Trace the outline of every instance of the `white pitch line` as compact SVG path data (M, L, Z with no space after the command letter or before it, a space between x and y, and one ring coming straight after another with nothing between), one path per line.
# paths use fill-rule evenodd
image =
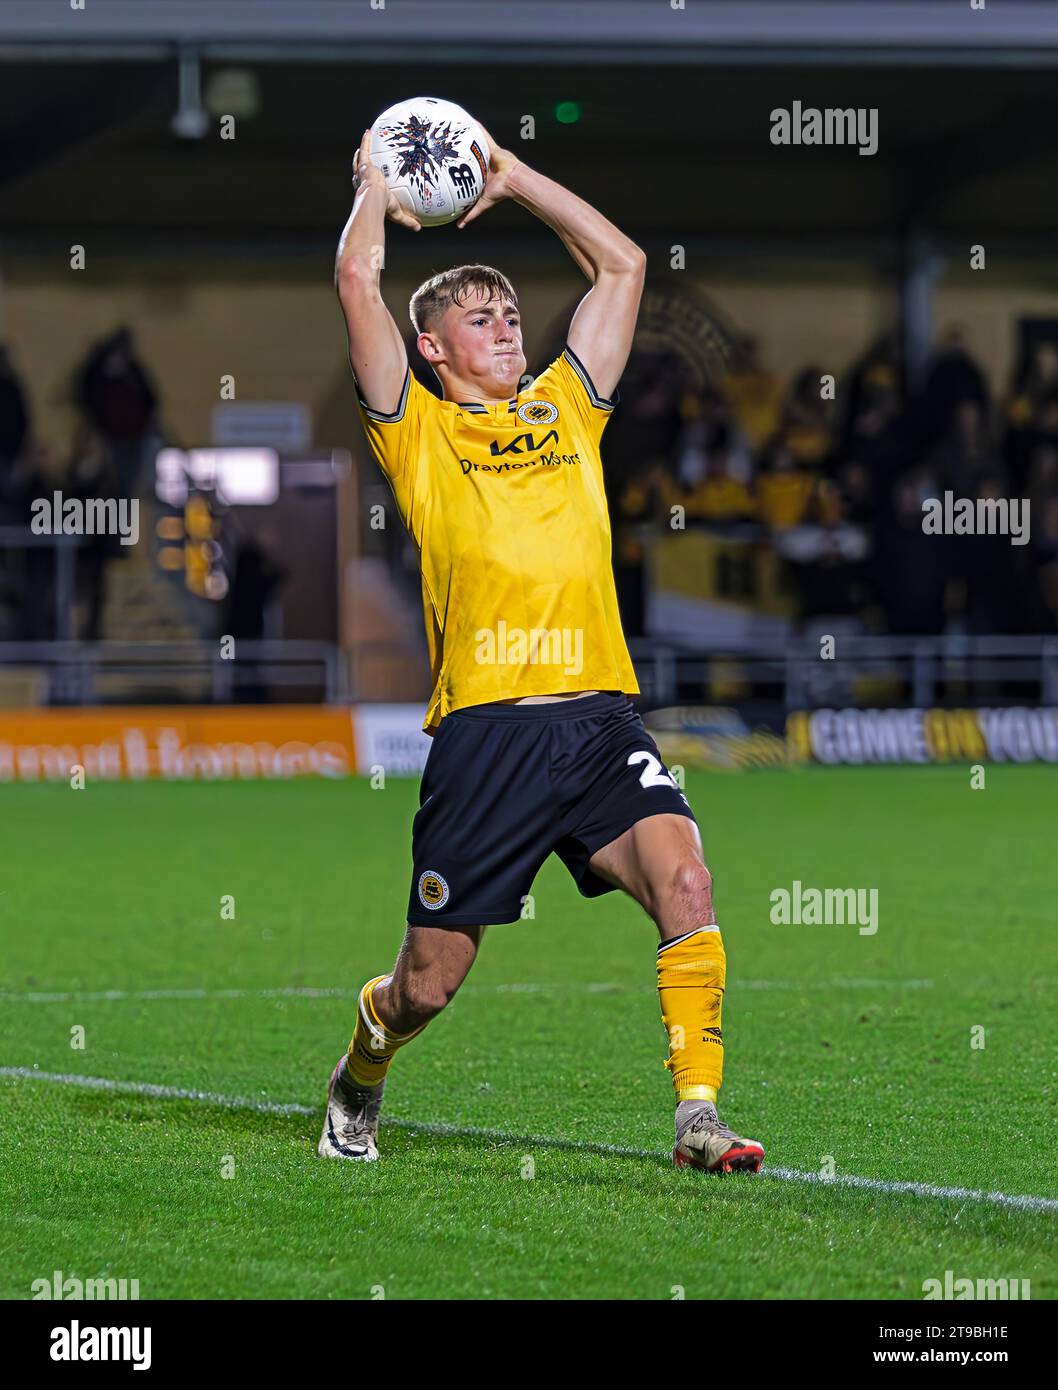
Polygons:
M195 988L168 988L141 990L124 990L0 993L0 1003L26 1003L33 1004L119 1002L141 1000L190 1000L286 997L355 997L359 991L345 988L281 987L277 988L223 988L217 989Z
M49 1004L173 1000L229 1000L249 998L354 998L360 990L341 987L291 987L266 988L165 988L134 990L0 992L0 1003ZM935 984L931 979L835 979L800 981L747 979L731 982L729 993L736 994L740 991L823 991L831 989L929 989ZM467 985L459 992L465 996L485 993L554 994L655 993L656 985L612 982L556 983L526 982L489 985Z
M284 1115L312 1115L320 1113L320 1108L290 1103L272 1102L205 1091L146 1083L41 1071L30 1067L0 1067L0 1077L41 1081L106 1092L132 1094L167 1100L185 1100L201 1102L228 1109L246 1109Z
M270 1101L154 1084L40 1071L30 1067L0 1067L0 1077L51 1083L119 1094L132 1094L167 1100L188 1100L224 1108L286 1115L321 1116L323 1107ZM874 1179L855 1175L839 1175L829 1178L810 1172L783 1167L764 1167L761 1177L885 1193L980 1202L1026 1211L1058 1211L1058 1198L991 1192L960 1187ZM483 1128L416 1121L384 1117L382 1125L444 1137L468 1137L583 1153L656 1161L668 1158L668 1151L645 1150L545 1136L521 1135Z

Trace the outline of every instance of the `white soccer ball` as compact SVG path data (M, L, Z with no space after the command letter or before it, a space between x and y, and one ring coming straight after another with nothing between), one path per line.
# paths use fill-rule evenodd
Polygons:
M420 97L395 104L379 115L371 128L371 157L403 208L413 214L424 227L443 225L458 218L474 204L484 188L489 166L489 144L482 127L461 107L443 99Z

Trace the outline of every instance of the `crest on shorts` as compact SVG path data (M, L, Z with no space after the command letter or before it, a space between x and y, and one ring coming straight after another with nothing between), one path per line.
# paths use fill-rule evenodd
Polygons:
M449 897L449 887L445 879L438 873L431 871L426 871L420 877L418 884L418 892L420 900L424 907L430 910L436 910L444 906Z
M523 422L532 425L546 425L555 422L559 416L559 409L552 402L536 399L521 404L517 410L517 418Z

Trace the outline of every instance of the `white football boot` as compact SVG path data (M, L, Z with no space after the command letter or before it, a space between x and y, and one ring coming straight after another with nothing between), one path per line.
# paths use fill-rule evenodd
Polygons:
M676 1107L676 1140L672 1158L677 1167L688 1166L710 1172L725 1173L736 1171L759 1172L764 1159L764 1149L758 1141L740 1137L719 1121L715 1105L707 1101L684 1101Z
M378 1160L377 1137L385 1080L372 1087L358 1087L346 1071L347 1058L344 1054L332 1073L328 1089L326 1115L318 1147L319 1156L360 1161L374 1161Z

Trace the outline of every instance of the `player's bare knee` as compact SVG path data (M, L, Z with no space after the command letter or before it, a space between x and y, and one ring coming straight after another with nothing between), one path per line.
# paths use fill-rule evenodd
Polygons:
M441 975L433 971L419 971L410 974L400 982L400 995L401 1013L413 1028L433 1018L444 1009L456 991L457 985L448 983Z
M689 927L702 924L712 918L712 878L709 870L704 863L696 859L684 859L677 865L670 881L666 906L670 914L676 916Z

